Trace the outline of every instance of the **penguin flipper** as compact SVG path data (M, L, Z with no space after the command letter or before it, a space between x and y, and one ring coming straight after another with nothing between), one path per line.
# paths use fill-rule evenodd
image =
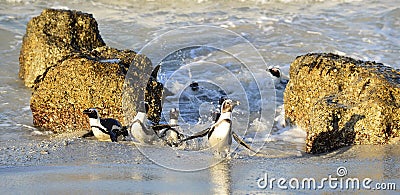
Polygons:
M82 138L93 137L94 135L93 131L91 129L90 131L86 133L79 138Z
M248 145L248 144L243 141L244 140L240 138L236 133L232 131L232 135L235 141L249 150L255 153L258 153L253 149Z
M211 129L211 127L208 128L196 133L193 135L181 140L180 142L182 142L186 141L200 137L203 137L208 134Z
M179 132L179 131L172 127L171 127L167 129L171 131L172 131L176 133L177 133L178 136L181 136L183 134Z
M169 129L172 127L170 125L166 124L156 124L158 125L154 125L150 127L155 131L160 131L165 129Z

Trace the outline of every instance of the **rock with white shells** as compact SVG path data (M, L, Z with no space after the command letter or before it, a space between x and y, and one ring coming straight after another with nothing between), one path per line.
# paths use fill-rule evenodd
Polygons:
M123 120L130 117L123 117L123 113L130 113L134 117L139 92L148 94L145 98L154 107L158 104L162 93L162 87L158 87L156 91L147 92L160 84L156 82L149 87L145 87L152 69L151 61L145 56L137 54L131 50L119 50L106 46L99 33L96 21L91 14L68 10L45 9L40 16L35 17L28 23L20 54L20 77L24 79L25 85L33 88L30 105L33 116L33 122L35 126L57 132L74 131L84 129L89 129L88 118L81 113L85 108L97 107L102 117L109 117L117 119L124 125L129 125L129 120ZM132 69L131 74L137 75L138 82L134 85L124 88L125 78L130 67ZM148 113L156 123L161 111L154 108ZM128 104L123 105L123 95L130 97ZM138 83L146 83L139 87Z
M333 54L316 53L299 56L290 66L290 80L286 88L284 96L285 110L285 115L293 123L299 126L307 131L306 152L311 153L320 153L332 151L341 147L356 144L381 144L396 143L400 134L400 71L379 63L358 60Z

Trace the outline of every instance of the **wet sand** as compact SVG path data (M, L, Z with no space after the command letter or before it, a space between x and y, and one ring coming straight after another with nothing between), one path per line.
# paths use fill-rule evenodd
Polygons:
M355 146L343 149L333 153L318 156L286 151L270 150L280 143L273 142L267 143L262 150L267 155L258 155L252 156L247 152L239 148L231 159L225 160L209 168L197 171L180 171L168 169L147 159L136 146L128 142L112 143L74 137L68 138L62 137L48 139L41 137L20 142L0 142L0 175L3 181L0 185L0 194L120 194L125 193L190 194L221 194L232 193L236 194L261 193L306 193L310 192L347 193L376 193L376 190L361 189L361 191L341 188L331 189L326 182L324 189L290 189L289 182L285 184L289 189L281 189L276 182L262 190L263 179L259 184L258 180L267 174L269 183L274 178L296 179L313 178L318 182L330 176L338 178L357 178L362 179L369 178L373 181L371 185L379 182L400 184L400 145L372 146ZM146 150L150 150L171 163L177 166L185 160L185 151L176 150L175 155L171 155L170 148L157 146L145 146ZM195 165L213 157L204 151L200 158L195 157L185 163ZM347 176L337 177L337 169L342 166L347 169ZM385 190L378 193L396 194L399 190Z

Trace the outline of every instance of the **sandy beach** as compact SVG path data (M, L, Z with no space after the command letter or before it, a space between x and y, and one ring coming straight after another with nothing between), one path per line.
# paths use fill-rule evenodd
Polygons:
M1 194L129 194L140 193L163 194L225 194L229 193L238 194L248 194L261 193L265 194L288 193L355 193L371 194L378 192L375 185L383 183L389 187L400 182L399 166L400 146L396 145L380 146L356 146L342 149L336 152L319 156L288 152L283 157L282 150L273 152L272 147L277 148L276 143L266 144L262 151L269 152L268 156L259 155L251 156L240 147L231 159L223 161L212 167L197 171L180 171L168 169L147 158L139 151L137 147L127 142L110 143L78 138L71 138L59 137L44 139L27 140L23 143L9 143L0 145L1 162L0 167L0 174L4 181L0 184ZM179 165L185 151L176 151L176 155L167 156L169 149L164 147L146 146L150 150L157 153L172 164ZM306 185L300 185L296 187L295 182L290 186L289 180L301 182L305 178L313 178L316 182L315 187ZM349 185L347 189L345 183L340 186L340 179L359 179L360 187ZM264 182L267 174L269 184L274 179L284 178L288 181L280 187L276 181L266 187ZM398 189L379 190L379 193L390 194L398 193ZM337 172L339 167L343 167L347 170L347 174L340 177ZM368 186L363 186L362 182L366 178L372 179ZM322 180L332 177L332 184ZM192 164L200 160L197 158L192 158ZM204 159L208 158L210 154L203 154Z

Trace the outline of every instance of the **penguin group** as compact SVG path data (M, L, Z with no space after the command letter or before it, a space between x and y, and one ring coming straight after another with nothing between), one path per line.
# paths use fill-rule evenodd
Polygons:
M89 122L91 129L91 131L83 136L84 137L94 136L99 140L116 142L120 140L135 140L141 144L153 144L157 142L160 142L172 147L178 147L190 140L206 136L207 135L208 144L214 153L219 156L225 157L230 154L230 151L233 139L239 144L251 151L257 153L245 142L232 129L232 113L234 108L241 103L225 97L221 97L219 101L219 110L214 113L214 121L211 126L201 131L188 136L184 134L178 123L179 111L177 108L172 108L169 115L170 117L168 124L153 124L148 120L147 115L149 105L146 101L141 101L136 111L136 114L131 124L127 126L122 126L118 120L109 118L101 118L97 109L95 108L90 108L83 111L89 118ZM154 68L158 71L159 67Z

